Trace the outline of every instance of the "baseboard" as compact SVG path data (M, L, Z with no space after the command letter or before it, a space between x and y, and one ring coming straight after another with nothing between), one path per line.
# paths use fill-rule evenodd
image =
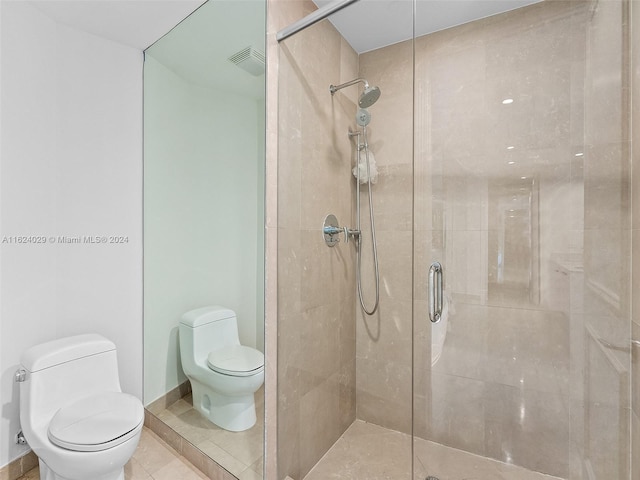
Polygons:
M187 380L174 388L145 407L148 411L155 415L156 415L171 405L191 392L191 383Z
M22 476L34 468L38 466L38 458L31 450L24 455L6 465L0 469L0 480L15 480Z

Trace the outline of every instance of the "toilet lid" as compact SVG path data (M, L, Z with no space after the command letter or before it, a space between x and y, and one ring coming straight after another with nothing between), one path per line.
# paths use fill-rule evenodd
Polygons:
M120 444L137 434L141 427L144 417L144 410L140 400L131 395L119 392L104 392L97 395L85 398L60 409L51 420L48 431L48 436L52 443L66 449L77 451L98 451L108 449Z
M211 352L208 357L208 364L211 369L223 374L235 376L249 376L260 372L264 367L264 355L259 351L250 347L239 345L234 345Z

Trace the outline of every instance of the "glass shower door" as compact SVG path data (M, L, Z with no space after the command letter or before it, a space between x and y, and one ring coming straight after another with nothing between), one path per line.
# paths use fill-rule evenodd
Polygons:
M563 479L629 479L629 428L630 314L629 273L630 245L628 112L625 100L628 40L627 1L603 2L541 2L429 34L420 33L422 21L440 11L443 2L417 2L415 52L414 223L414 390L413 407L414 477L536 479L544 474ZM443 265L442 317L436 324L429 320L430 296L438 296L429 280L429 267L435 261Z

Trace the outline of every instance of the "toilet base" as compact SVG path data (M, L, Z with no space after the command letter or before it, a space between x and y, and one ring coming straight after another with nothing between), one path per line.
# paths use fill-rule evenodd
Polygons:
M39 458L39 464L40 480L87 480L82 478L71 478L63 477L59 475L54 472ZM124 468L120 469L105 475L95 477L91 480L125 480Z
M192 381L192 395L194 408L210 421L221 428L226 430L238 432L247 430L254 426L257 420L255 408L255 402L253 393L241 396L227 396L221 395L211 389Z

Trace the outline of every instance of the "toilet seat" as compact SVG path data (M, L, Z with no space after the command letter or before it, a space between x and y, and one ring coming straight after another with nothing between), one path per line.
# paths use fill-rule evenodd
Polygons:
M219 373L232 376L243 377L254 375L261 372L264 368L264 355L259 351L251 347L240 345L233 345L213 351L209 354L207 361L209 368Z
M48 429L48 436L51 442L60 447L73 451L94 452L108 449L123 443L137 434L141 427L144 417L144 410L139 399L131 395L119 392L106 392L100 394L87 397L62 408L53 416Z

